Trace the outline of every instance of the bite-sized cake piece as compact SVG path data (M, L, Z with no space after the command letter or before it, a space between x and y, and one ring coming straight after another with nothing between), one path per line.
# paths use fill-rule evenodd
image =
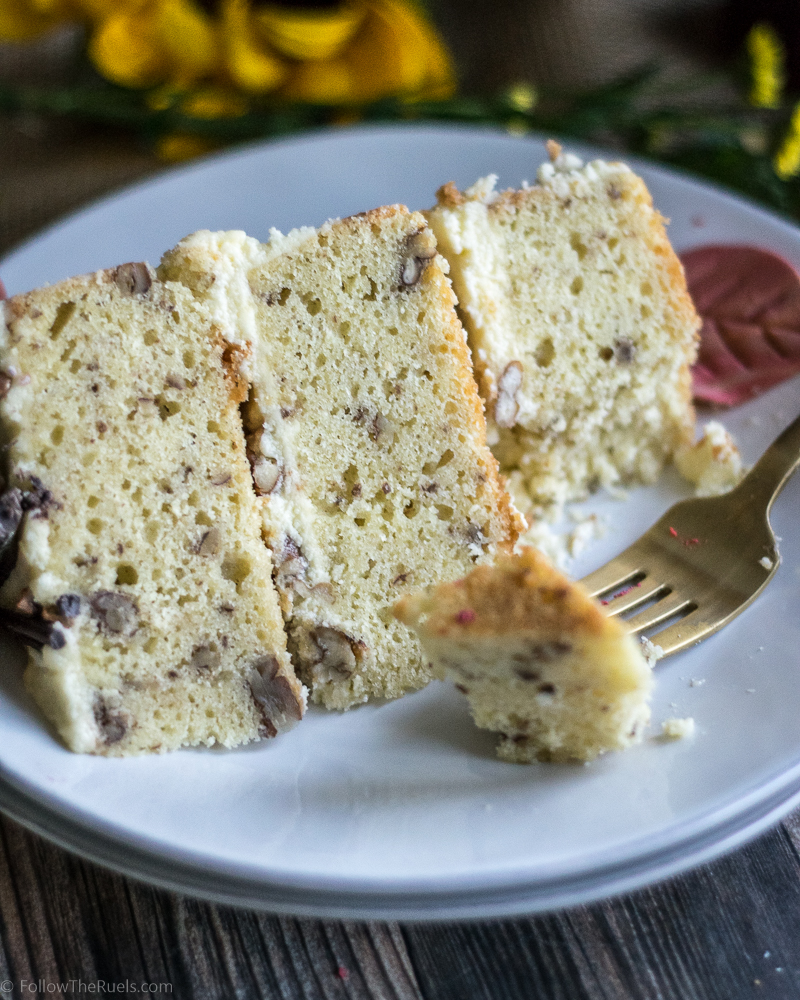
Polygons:
M10 299L2 305L0 355L0 421L9 444L5 453L7 486L0 519L6 539L21 521L16 562L0 593L2 619L30 644L26 684L69 748L79 752L122 755L202 744L231 746L284 730L302 716L305 695L290 666L268 550L262 543L260 514L250 475L238 408L249 387L240 369L249 346L223 339L207 305L196 302L186 286L158 281L147 265L137 263L79 278Z
M606 616L581 588L558 572L532 547L523 547L518 555L501 557L494 566L478 566L466 578L402 598L394 610L399 619L416 631L438 677L452 679L468 699L476 725L501 733L497 755L506 760L527 764L535 760L589 760L606 751L622 749L640 740L650 715L651 674L637 643L617 620Z
M719 421L709 421L704 428L701 437L695 443L686 445L676 452L675 463L678 470L684 477L696 486L696 496L710 496L724 494L736 486L742 479L744 471L739 450L733 437Z
M538 185L497 193L492 175L462 193L450 182L438 191L438 205L427 214L442 253L448 260L463 322L467 328L481 394L486 401L490 443L503 471L520 470L532 499L542 506L582 497L595 486L634 480L652 481L677 447L692 438L694 422L689 367L694 360L699 322L686 288L683 270L666 237L663 223L643 182L624 164L595 161L586 165L551 142L552 162L540 167Z
M244 414L254 481L262 497L266 535L271 549L295 666L317 702L341 710L373 696L394 697L427 683L431 676L415 637L394 620L391 606L402 592L467 572L475 563L489 560L515 540L517 519L498 480L497 464L486 445L482 407L473 381L464 333L454 311L452 292L425 218L396 205L284 236L276 232L264 247L240 234L195 234L164 259L165 272L190 282L221 306L231 302L229 319L220 311L220 323L236 321L251 330L256 346L252 367L252 392Z

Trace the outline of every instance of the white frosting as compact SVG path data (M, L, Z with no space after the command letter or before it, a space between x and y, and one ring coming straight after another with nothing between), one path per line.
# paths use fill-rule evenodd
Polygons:
M316 237L317 230L307 226L295 228L285 235L275 228L271 228L269 232L269 241L261 247L265 259L270 259L281 254L294 251L309 239Z
M310 238L316 238L316 229L304 226L285 234L271 228L269 244L262 244L240 231L214 233L201 231L183 241L186 246L197 247L213 256L216 279L206 294L212 306L214 318L228 341L248 342L258 358L260 343L256 320L255 300L248 278L250 271L278 255L296 250ZM276 461L282 470L284 478L280 492L266 498L265 524L277 545L276 533L291 538L300 548L308 564L307 579L310 585L329 581L327 562L321 549L314 541L313 520L316 516L313 504L304 493L296 472L298 466L294 441L296 430L292 421L283 419L278 405L265 406L263 398L258 402L266 412L259 444L261 454ZM255 366L262 375L267 377L268 365ZM271 391L266 394L276 399L278 393ZM254 372L246 372L251 378Z
M630 168L620 163L608 163L602 160L594 160L584 166L579 158L569 153L561 153L553 163L544 163L537 172L538 183L551 189L561 197L575 196L579 197L588 193L591 185L610 177L631 174Z
M497 174L491 174L483 178L480 178L470 187L465 190L464 194L467 199L481 202L486 205L493 203L499 196L495 189L498 178Z
M241 231L215 232L204 230L193 234L181 242L189 248L198 247L210 254L214 260L213 268L215 280L205 294L212 311L213 320L219 325L224 337L231 343L253 342L256 337L256 325L251 293L248 282L248 273L262 257L261 244Z
M50 559L49 533L50 527L48 519L44 517L33 517L29 515L25 520L19 543L19 557L25 561L31 568L42 572L46 570Z
M45 712L54 723L67 744L74 752L87 753L96 750L99 734L94 715L93 705L95 690L84 680L80 651L78 646L79 618L70 629L63 628L59 622L53 626L65 638L65 645L57 650L45 646L41 653L30 652L31 658L37 660L37 669L58 675L47 684L41 683L42 702Z

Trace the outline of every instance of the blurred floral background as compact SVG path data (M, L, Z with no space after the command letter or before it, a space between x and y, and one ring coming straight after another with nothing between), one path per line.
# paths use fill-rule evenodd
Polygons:
M175 0L0 0L0 253L49 220L99 194L175 162L236 143L322 125L363 121L428 119L496 125L519 135L532 130L587 140L690 169L740 191L794 218L800 218L800 4L775 0L523 0L492 4L467 0Z

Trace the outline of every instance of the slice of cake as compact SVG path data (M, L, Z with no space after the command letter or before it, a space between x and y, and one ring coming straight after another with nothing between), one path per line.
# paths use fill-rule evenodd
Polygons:
M8 444L5 452L7 489L0 505L0 534L7 543L19 524L17 560L0 593L3 618L30 646L26 684L70 749L118 756L198 744L232 746L286 729L303 715L304 693L289 664L268 549L261 543L261 520L246 455L238 408L249 388L241 369L248 346L218 329L208 305L198 303L184 285L160 282L145 264L129 264L10 299L0 307L0 420Z
M424 217L397 205L283 236L275 231L263 247L243 234L198 234L184 241L163 261L163 274L186 282L217 306L220 324L235 322L249 331L254 347L251 394L244 415L254 480L262 499L266 537L271 548L295 666L317 702L340 710L373 697L395 697L427 683L431 675L416 638L394 619L391 607L402 592L464 573L515 542L518 518L499 482L496 462L486 445L484 419L450 285Z
M622 749L640 740L648 720L652 675L635 641L617 620L606 616L581 588L554 569L535 548L523 547L518 555L500 558L494 566L481 566L457 582L441 584L427 592L402 598L394 610L400 620L416 631L438 677L452 679L468 699L476 725L501 733L497 754L503 759L526 764L535 760L589 760L606 751Z
M535 504L547 505L581 497L597 486L633 480L652 481L677 447L692 439L694 422L689 367L694 360L699 322L686 289L683 270L666 237L663 223L643 182L624 164L595 161L585 166L551 142L552 162L540 167L538 185L497 193L493 175L461 193L451 182L438 191L438 205L427 214L442 253L448 259L462 317L470 339L481 394L486 402L490 441L503 471L517 471Z

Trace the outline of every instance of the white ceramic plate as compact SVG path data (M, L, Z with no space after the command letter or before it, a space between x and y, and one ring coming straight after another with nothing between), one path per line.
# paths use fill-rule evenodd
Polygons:
M652 738L630 752L605 757L588 766L513 766L495 760L491 736L472 727L464 699L439 682L398 702L366 706L340 716L312 709L303 724L281 739L232 752L184 751L160 757L115 760L73 755L59 746L19 683L21 656L5 646L0 705L0 807L58 843L129 874L199 896L278 911L344 917L416 919L496 916L563 906L638 887L726 851L775 822L800 800L800 534L800 476L775 505L773 523L782 540L783 565L763 596L722 633L659 666L653 730L667 717L692 715L698 724L695 739L667 745ZM322 133L224 155L130 189L74 216L17 250L0 265L9 293L126 260L158 260L161 253L195 228L241 229L265 239L270 226L286 229L399 201L417 209L431 205L436 187L452 178L461 187L492 171L508 186L532 178L545 155L542 143L485 130L434 127L384 127ZM678 249L712 241L752 243L776 250L800 268L800 230L748 204L683 176L639 164ZM624 502L600 498L587 506L606 517L610 530L572 569L581 576L632 542L683 491L676 477L667 476L657 488L637 490ZM800 381L795 379L725 417L750 462L800 409Z

